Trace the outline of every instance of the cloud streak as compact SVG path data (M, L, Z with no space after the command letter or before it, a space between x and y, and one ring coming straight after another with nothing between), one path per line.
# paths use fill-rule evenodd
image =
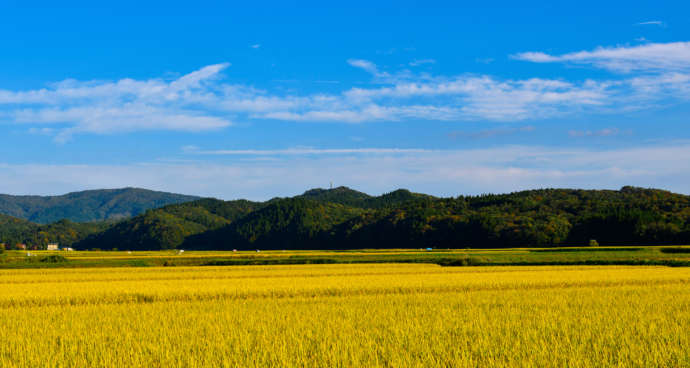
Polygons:
M330 149L308 148L294 148L275 150L199 150L195 147L183 147L183 151L187 153L202 155L226 155L237 156L241 155L252 156L292 156L315 155L332 155L355 154L374 154L379 155L383 154L420 153L428 153L435 150L421 149L395 148L350 148Z
M453 139L459 138L478 139L484 139L512 135L519 133L525 133L532 132L537 128L528 125L528 126L517 127L511 128L502 128L488 129L475 132L455 131L448 134L449 137Z
M433 59L416 59L409 63L409 65L414 67L426 64L435 64L437 60Z
M331 180L338 185L346 185L374 194L384 193L401 187L443 196L500 192L549 187L607 188L616 189L624 185L662 188L690 194L687 184L690 180L690 144L679 142L662 146L604 150L596 149L511 146L492 148L452 150L397 150L353 157L348 153L337 154L324 152L315 156L292 155L271 160L248 160L232 159L225 163L211 162L154 162L126 165L55 165L33 164L18 165L0 164L0 192L19 194L58 194L76 190L133 186L229 199L244 198L264 200L276 196L296 195L311 187L326 187Z
M596 131L588 130L570 130L567 134L571 137L608 137L620 135L622 132L617 128L604 128L606 129L594 130Z
M652 43L635 46L601 47L591 51L582 51L558 55L553 55L541 52L524 52L511 56L515 59L539 63L561 63L588 64L600 68L622 73L639 72L653 72L690 71L690 42L674 42L672 43Z
M605 48L557 55L535 52L517 54L513 58L540 63L586 64L620 73L609 79L587 79L575 81L539 78L509 79L486 75L463 74L450 76L441 76L403 70L396 72L385 71L373 62L362 59L349 59L349 65L367 72L372 83L353 86L338 84L327 87L328 92L315 91L301 94L283 89L267 90L248 85L230 83L224 79L224 72L231 64L226 63L210 65L171 80L158 79L138 80L127 78L115 81L88 81L66 80L40 89L15 91L0 89L0 121L26 125L27 130L51 127L56 141L64 142L79 134L107 134L128 132L165 130L185 132L206 132L230 127L235 121L256 122L267 120L324 123L352 123L418 121L476 121L509 122L543 119L579 114L608 114L682 102L690 100L690 42Z
M650 21L646 21L637 23L634 25L652 25L661 26L665 26L665 23L662 21L657 20L654 20Z
M114 82L83 82L68 80L53 85L45 89L17 92L0 90L0 107L5 109L13 122L24 124L43 125L47 124L68 126L57 130L56 141L66 141L75 133L96 133L100 134L152 130L167 130L193 132L215 130L233 125L227 118L209 114L207 109L197 107L210 99L209 91L229 64L210 65L170 81L156 79L141 81L125 79Z

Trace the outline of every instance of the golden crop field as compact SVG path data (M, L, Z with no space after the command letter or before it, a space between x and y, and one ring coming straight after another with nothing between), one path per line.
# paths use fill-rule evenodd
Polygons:
M690 365L690 269L658 267L444 267L428 264L356 264L348 265L311 265L220 267L107 268L0 270L0 367L266 367L317 366L321 367L380 366L400 367L525 366L551 367L652 366L681 367Z

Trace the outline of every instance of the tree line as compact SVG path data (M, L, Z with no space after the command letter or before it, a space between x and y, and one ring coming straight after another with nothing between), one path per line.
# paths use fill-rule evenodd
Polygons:
M649 245L690 244L690 197L661 190L626 187L616 190L543 189L496 195L462 196L451 198L439 198L400 190L379 196L371 196L343 187L329 190L317 189L292 198L275 198L266 202L202 200L166 206L114 224L102 225L69 223L42 229L44 241L57 241L57 236L77 248L148 250L181 248L186 249L350 249L373 248L470 248L584 246L591 244L612 245ZM28 232L34 234L41 231L33 229Z

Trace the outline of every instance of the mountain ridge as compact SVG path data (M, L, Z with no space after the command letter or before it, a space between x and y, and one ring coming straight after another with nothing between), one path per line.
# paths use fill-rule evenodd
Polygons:
M65 219L76 222L84 222L114 220L135 216L149 209L161 207L170 204L180 203L199 199L200 197L129 187L124 188L89 190L74 192L53 196L17 195L0 194L0 213L40 224L50 223Z
M119 249L142 250L171 249L350 249L373 248L457 248L536 247L587 245L594 240L603 245L651 245L690 244L690 196L654 189L624 187L619 190L537 189L510 193L440 198L401 189L378 196L373 196L345 187L331 189L312 189L294 197L273 199L263 202L240 200L226 201L208 198L150 209L138 215L116 223L75 223L65 220L45 226L0 215L0 243L6 238L42 246L47 242L58 242L80 249Z

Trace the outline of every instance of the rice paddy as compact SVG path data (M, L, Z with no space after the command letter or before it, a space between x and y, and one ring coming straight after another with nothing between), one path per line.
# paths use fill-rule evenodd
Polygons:
M541 266L443 267L433 264L339 264L331 265L283 265L273 266L32 269L0 270L0 327L3 332L0 348L0 367L174 367L247 367L336 366L388 367L541 366L546 367L661 366L673 367L690 366L690 268L619 266Z

